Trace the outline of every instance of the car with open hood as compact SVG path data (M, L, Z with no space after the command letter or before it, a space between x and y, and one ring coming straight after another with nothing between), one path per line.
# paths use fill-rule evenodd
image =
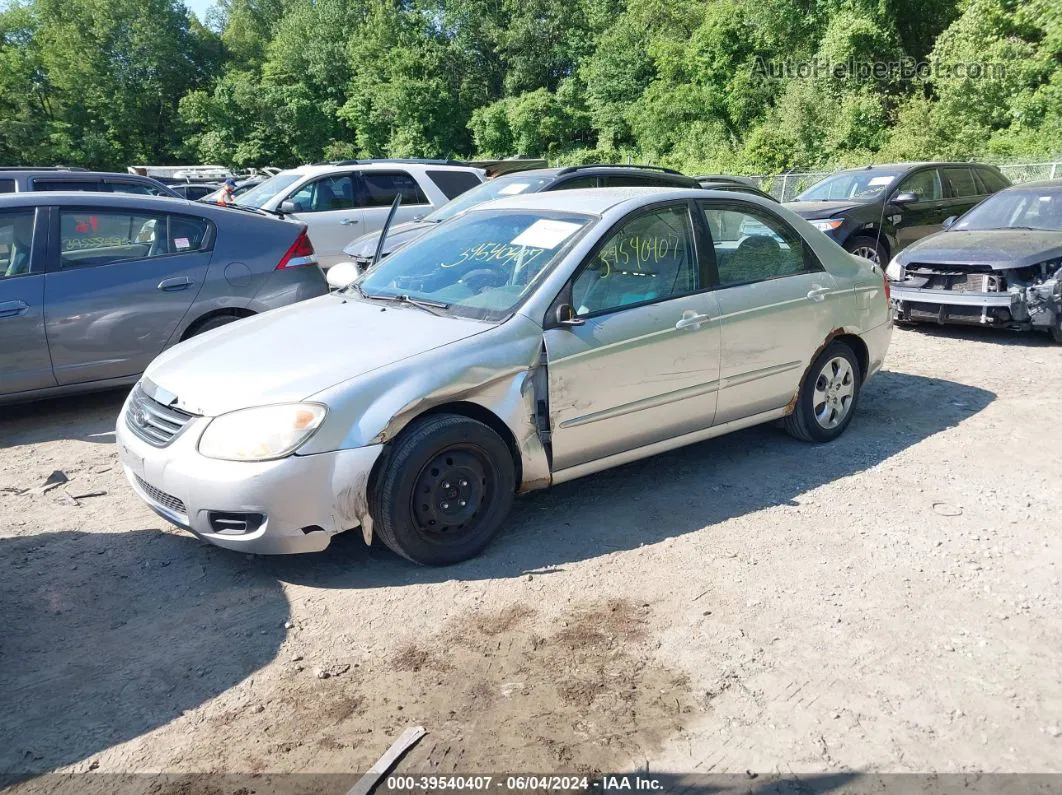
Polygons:
M256 554L322 551L336 534L360 526L367 543L376 534L395 552L421 564L449 564L479 553L501 527L516 495L752 425L779 420L794 436L828 443L851 423L863 384L881 367L892 332L884 275L876 265L848 254L780 205L751 195L690 189L615 188L518 195L478 206L446 221L362 274L349 263L329 270L332 294L190 339L156 358L127 400L116 425L118 452L131 486L159 515L219 546ZM765 231L745 234L751 218Z
M896 256L888 266L895 316L898 321L974 325L1049 332L1055 341L1062 343L1062 180L1023 183L995 194L959 218L947 219L945 230L915 243Z
M869 166L834 173L805 190L785 205L854 254L868 259L884 267L894 255L921 238L940 230L946 218L962 214L987 196L1009 185L1009 181L995 167L976 163L931 163L927 162Z

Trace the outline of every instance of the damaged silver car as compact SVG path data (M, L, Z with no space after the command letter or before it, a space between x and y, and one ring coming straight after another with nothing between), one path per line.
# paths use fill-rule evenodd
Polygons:
M360 526L366 543L376 534L394 551L419 564L448 564L476 555L503 525L514 496L752 425L777 420L803 441L830 442L851 422L863 384L881 365L892 333L884 274L875 264L853 257L797 216L766 200L747 195L686 189L619 188L525 195L479 206L436 227L330 295L196 337L157 358L129 397L116 426L119 455L132 488L161 516L219 546L254 553L310 552L325 549L335 534ZM328 273L335 287L344 278L339 264Z
M892 283L892 297L895 319L900 322L980 325L1023 331L1048 331L1056 342L1062 343L1062 180L1021 184L996 193L939 232L910 246L894 258L887 271Z

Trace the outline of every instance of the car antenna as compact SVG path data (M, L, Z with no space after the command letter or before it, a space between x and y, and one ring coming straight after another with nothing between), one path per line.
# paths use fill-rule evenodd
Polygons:
M373 258L369 266L370 269L376 265L382 256L385 240L397 210L401 202L401 193L397 193L394 201L391 206L389 213L383 226L378 241Z

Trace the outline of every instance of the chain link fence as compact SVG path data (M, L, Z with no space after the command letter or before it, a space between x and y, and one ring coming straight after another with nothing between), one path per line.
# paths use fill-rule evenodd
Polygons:
M759 187L781 201L791 201L799 193L834 172L794 172L780 175L753 175L748 178L754 180ZM1004 175L1014 183L1049 179L1062 178L1062 161L1054 162L1011 164L997 164Z

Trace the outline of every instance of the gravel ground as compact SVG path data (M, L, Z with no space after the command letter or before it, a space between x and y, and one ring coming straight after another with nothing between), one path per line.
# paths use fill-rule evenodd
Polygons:
M357 771L366 769L407 725L423 724L430 732L402 763L399 771L455 772L650 769L690 772L969 771L1062 773L1062 523L1062 350L1043 337L956 330L897 330L885 370L868 385L857 417L843 439L826 446L807 446L770 427L754 428L522 498L504 534L477 560L442 570L416 568L349 533L320 555L259 559L214 549L163 523L134 497L119 473L112 426L123 395L112 393L0 409L0 773L31 775L52 771ZM55 469L70 481L44 494L37 489Z

